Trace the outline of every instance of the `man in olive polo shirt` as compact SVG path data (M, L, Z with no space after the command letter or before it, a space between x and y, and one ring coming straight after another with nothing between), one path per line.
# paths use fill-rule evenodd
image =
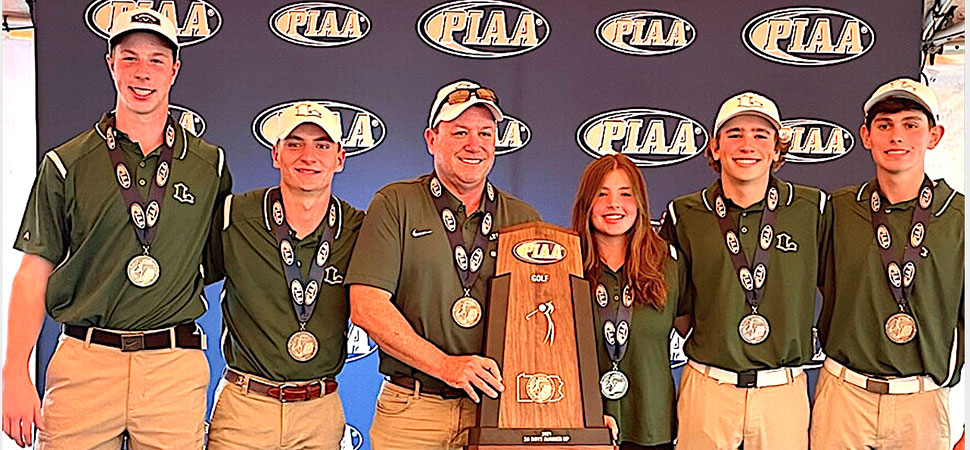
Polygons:
M833 194L834 231L826 265L823 307L819 319L819 336L827 357L816 388L811 435L813 449L869 448L882 449L949 449L948 388L958 383L964 359L964 195L955 191L943 180L931 180L925 173L925 154L938 145L945 131L938 122L939 105L930 87L906 77L881 85L864 104L865 123L860 127L860 137L875 164L875 178L860 185L843 188Z
M459 449L467 442L467 430L475 424L475 404L483 393L495 398L502 389L500 370L494 360L481 356L487 281L494 274L497 230L516 224L540 219L535 208L494 187L487 179L495 158L496 122L503 118L495 92L472 81L460 80L442 87L432 103L425 140L434 162L434 173L414 179L390 184L378 191L370 204L345 282L350 285L352 322L366 330L380 347L380 371L388 377L382 388L370 434L373 449Z
M6 364L3 373L3 431L21 445L32 443L32 426L39 428L38 448L119 448L125 434L132 448L202 448L209 371L203 350L204 336L193 321L206 311L200 268L203 248L215 206L230 192L231 180L222 150L191 135L168 114L169 92L180 67L175 25L161 14L147 9L134 9L117 16L110 31L106 60L117 91L115 110L105 114L93 127L44 155L14 247L25 253L12 287ZM64 324L64 333L48 367L46 390L42 408L28 376L28 359L43 321L45 308L52 318Z
M342 134L339 116L317 102L298 102L271 116L260 131L267 140L275 143L272 149L273 166L280 170L280 185L226 198L215 222L207 256L207 282L225 278L222 305L225 331L222 349L228 366L211 417L208 446L209 450L244 448L338 449L344 429L344 415L335 380L346 360L346 335L349 313L348 293L342 282L364 213L332 195L333 176L344 169L345 153L340 144Z
M791 140L783 133L777 107L771 99L754 92L745 92L728 99L721 105L706 154L711 165L720 175L719 179L704 189L669 203L661 234L678 249L687 269L688 286L680 303L680 313L692 316L693 332L684 345L689 361L683 372L678 401L678 448L695 449L767 449L804 449L808 448L809 410L806 377L801 367L813 357L812 328L818 276L819 249L829 230L831 217L822 190L790 184L770 175L781 166Z

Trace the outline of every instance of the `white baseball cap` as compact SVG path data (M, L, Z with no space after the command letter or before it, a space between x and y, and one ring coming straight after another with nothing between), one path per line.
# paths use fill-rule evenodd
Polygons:
M108 44L109 52L120 36L127 33L137 31L150 32L158 35L171 45L177 58L179 46L176 26L171 20L154 10L147 8L133 8L119 14L113 21L109 31Z
M937 98L933 90L928 86L918 81L908 78L899 78L884 84L877 88L865 103L863 109L865 116L868 116L869 110L876 104L888 98L904 98L912 100L918 103L927 109L935 121L939 123L939 106Z
M778 109L775 103L767 97L756 92L748 91L734 96L726 100L721 106L717 115L714 130L715 136L722 125L731 119L737 116L747 114L752 114L760 116L769 121L776 130L780 130L782 127Z
M295 103L281 110L267 119L261 130L264 137L275 145L280 140L285 138L302 123L311 123L317 125L324 130L333 142L340 144L342 137L342 128L339 114L331 111L319 102L305 101Z
M433 128L442 121L452 121L469 108L476 105L482 105L488 108L496 122L503 120L503 114L498 105L497 95L491 89L485 88L475 82L468 80L458 80L439 89L434 102L431 107L429 118L429 128Z

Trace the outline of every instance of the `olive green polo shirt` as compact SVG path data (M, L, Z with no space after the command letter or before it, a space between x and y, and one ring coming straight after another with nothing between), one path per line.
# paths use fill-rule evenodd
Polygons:
M61 323L121 330L150 330L193 321L205 312L207 305L202 295L203 281L200 272L203 250L216 203L231 192L231 177L222 150L196 137L177 124L171 173L150 253L160 264L160 277L154 285L144 288L133 285L126 276L128 260L144 253L121 195L104 137L107 115L93 127L44 155L32 189L14 248L47 259L56 266L49 279L46 291L46 309L51 318ZM116 139L142 198L146 198L160 155L160 146L144 157L137 145L119 130Z
M777 180L780 195L762 301L757 311L769 321L770 333L765 341L754 345L743 342L737 329L743 317L751 312L730 257L714 211L714 192L718 185L718 180L702 191L675 199L668 206L661 234L680 250L687 272L687 287L679 304L681 314L693 314L694 328L684 347L686 355L695 361L733 371L758 370L807 364L812 360L814 311L822 261L820 251L831 228L831 208L827 208L828 195L817 189ZM741 244L748 261L753 261L765 199L744 209L725 198L729 218L739 233Z
M346 357L346 337L349 315L348 289L343 284L347 266L365 213L340 200L335 233L316 306L305 328L316 337L319 344L318 352L310 361L300 362L288 355L287 344L290 336L301 329L290 298L290 293L274 233L270 227L271 206L268 202L267 187L240 195L227 197L213 225L214 229L207 256L207 282L224 278L222 305L224 327L223 352L228 366L236 370L276 381L301 381L336 376L343 367ZM326 227L325 217L316 229L301 240L293 236L295 258L305 281Z
M616 418L619 430L619 442L630 442L646 446L671 443L676 435L676 400L674 384L670 366L669 341L680 291L686 281L684 267L678 257L677 250L671 246L671 257L665 265L665 278L667 290L667 302L660 311L649 305L634 304L626 353L617 366L629 379L629 389L625 396L617 400L604 399L604 413ZM607 307L615 311L620 308L623 289L627 282L626 274L622 267L615 272L601 263L597 282L605 286L610 300ZM603 309L596 305L594 315L600 374L605 373L613 368L604 340L601 317ZM591 297L595 299L595 284Z
M393 183L377 191L370 205L348 271L345 283L369 285L391 293L391 301L400 311L418 335L430 341L448 354L481 354L483 346L484 319L471 328L462 328L452 319L452 304L464 294L455 266L447 235L429 191L430 174L415 179ZM497 230L520 223L540 220L540 215L532 206L496 188L496 195L492 229ZM484 198L477 210L468 214L459 200L444 188L444 195L455 214L466 248L472 244L484 216ZM494 274L498 231L492 231L485 259L470 293L483 306L483 313L487 313L487 282ZM381 350L380 355L380 371L387 376L413 376L430 389L447 388L446 384L403 363Z
M896 344L889 340L884 331L885 320L900 310L889 288L879 249L871 223L869 200L876 180L864 184L842 188L832 195L832 207L835 218L831 249L826 254L828 269L825 274L824 300L819 320L819 336L827 356L859 372L881 376L929 375L941 386L954 386L959 380L964 358L964 195L955 191L944 181L937 181L921 253L917 257L917 270L908 310L916 320L918 333L914 340L905 344ZM885 206L896 260L901 260L907 242L916 199Z

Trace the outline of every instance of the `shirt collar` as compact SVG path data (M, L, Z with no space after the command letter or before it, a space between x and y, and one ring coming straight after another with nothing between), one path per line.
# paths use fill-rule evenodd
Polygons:
M793 187L791 183L779 179L771 175L769 181L769 186L772 182L777 186L779 195L778 208L790 205L793 200ZM715 203L715 193L721 182L720 178L718 178L702 191L702 197L704 204L708 211L712 211ZM748 210L761 210L764 206L765 198L746 208L742 208L734 203L731 199L725 197L725 203L729 209Z

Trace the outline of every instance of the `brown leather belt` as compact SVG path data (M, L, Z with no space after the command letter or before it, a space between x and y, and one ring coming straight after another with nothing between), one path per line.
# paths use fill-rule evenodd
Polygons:
M419 393L435 395L445 399L450 399L467 397L467 393L463 390L451 388L433 389L428 389L421 382ZM410 390L415 390L416 381L414 378L405 376L390 376L387 380L391 383Z
M196 323L185 323L174 327L161 330L146 332L135 331L131 332L115 332L93 327L88 327L73 325L64 325L64 334L71 337L82 341L86 340L89 330L91 334L90 342L119 349L123 352L131 352L143 350L152 350L172 348L203 349L203 333L196 334ZM172 346L173 336L175 341Z
M303 384L282 383L278 384L266 383L227 368L224 378L229 382L244 388L245 379L249 378L248 391L274 398L282 403L296 402L316 399L335 392L338 384L336 380L330 379L325 379Z

